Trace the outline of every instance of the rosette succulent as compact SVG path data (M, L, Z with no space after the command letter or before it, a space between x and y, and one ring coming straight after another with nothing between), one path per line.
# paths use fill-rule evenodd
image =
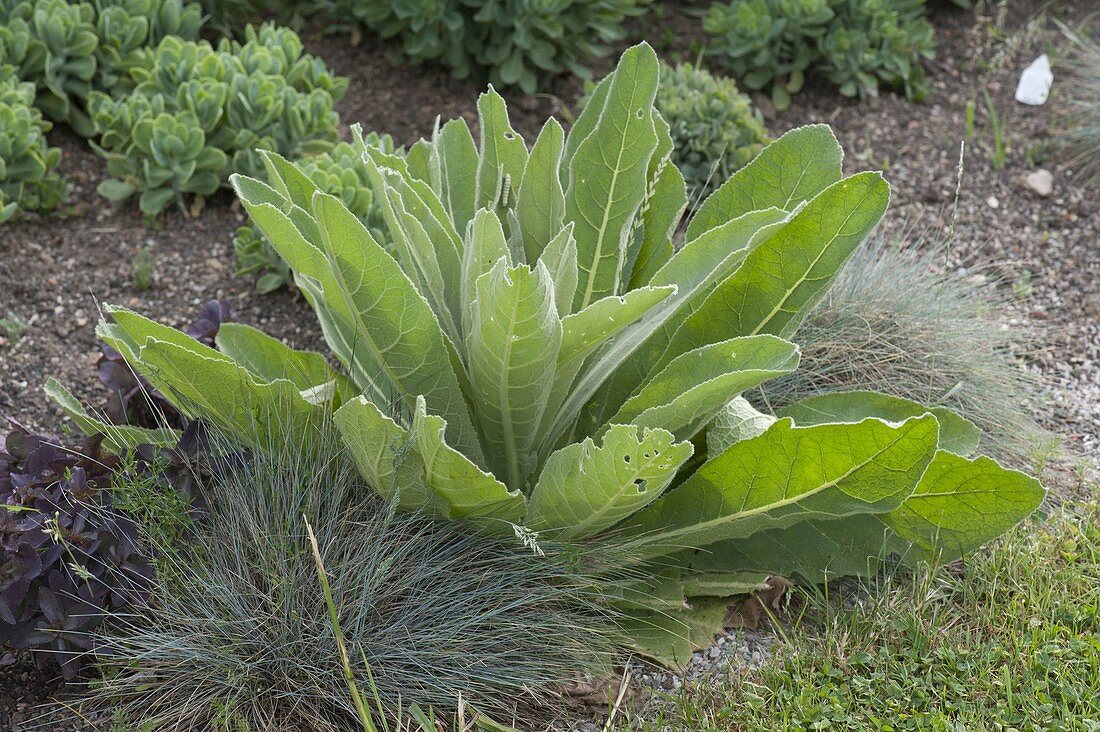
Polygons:
M905 92L911 98L920 99L926 91L920 61L933 55L933 29L924 18L924 0L732 0L712 5L704 21L704 29L715 37L707 52L723 64L742 85L750 89L769 90L778 109L789 105L791 95L802 89L806 73L817 68L847 96L876 94L880 85Z
M398 38L404 53L412 59L440 61L458 77L486 76L492 84L518 87L531 94L551 75L565 71L587 77L586 61L607 54L608 45L625 37L624 20L645 12L650 0L536 0L518 3L487 0L334 0L322 3L339 20L352 18L385 38Z
M162 40L147 65L130 70L136 85L129 95L117 98L93 91L89 101L94 126L101 138L96 150L107 159L110 172L120 178L103 182L98 191L107 198L118 201L139 193L142 212L152 217L171 204L183 207L188 196L209 196L225 184L230 172L257 173L262 167L260 151L269 150L293 157L325 151L337 141L338 116L333 106L346 90L347 81L335 76L318 59L303 53L298 36L288 29L267 25L257 30L249 28L245 43L223 41L216 49L206 42L183 41L171 35Z
M44 134L50 125L33 105L35 90L33 84L20 82L11 76L0 82L0 224L9 219L20 210L47 211L55 209L65 194L66 186L62 178L53 170L60 160L61 149L48 147Z

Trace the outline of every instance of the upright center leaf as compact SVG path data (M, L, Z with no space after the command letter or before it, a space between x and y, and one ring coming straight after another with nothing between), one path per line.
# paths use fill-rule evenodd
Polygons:
M619 292L629 235L637 212L644 198L649 161L657 146L653 107L658 83L658 60L652 48L644 44L630 49L624 54L609 88L594 129L579 145L571 160L566 197L566 220L574 221L580 279L573 303L573 313L596 300Z

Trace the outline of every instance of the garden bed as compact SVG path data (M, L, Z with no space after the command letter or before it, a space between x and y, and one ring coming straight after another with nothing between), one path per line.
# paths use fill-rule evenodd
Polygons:
M832 89L813 88L795 97L792 107L767 119L772 134L815 121L831 124L847 153L846 172L882 168L894 191L885 226L892 231L951 231L950 268L965 268L973 277L998 277L1012 292L1009 327L1036 328L1047 347L1024 358L1054 386L1046 403L1033 405L1037 419L1064 437L1070 452L1097 467L1100 456L1100 199L1078 186L1042 144L1061 112L1059 96L1043 107L1023 107L1011 99L1020 70L1057 38L1054 24L1030 25L1027 18L1011 18L995 32L963 11L942 8L932 15L937 31L937 57L929 66L933 92L921 105L890 94L862 101L839 98ZM93 366L100 353L93 330L99 303L120 304L176 327L190 322L201 304L213 298L230 300L242 322L255 325L295 347L325 350L312 311L292 290L258 295L251 281L236 277L232 236L246 216L225 191L208 200L197 218L170 211L151 227L133 205L108 203L94 193L105 174L102 162L75 134L56 128L49 140L64 150L61 170L73 184L69 215L41 218L28 215L0 229L0 318L10 311L26 325L0 334L0 414L51 433L64 417L40 389L50 376L69 386L81 401L97 406L105 396ZM430 134L437 115L476 121L477 83L452 80L445 71L391 62L392 48L367 36L354 48L343 35L306 34L308 48L351 81L339 108L343 121L390 134L402 145ZM57 692L60 685L34 673L23 657L0 670L0 724L14 728L29 717L28 706ZM548 114L561 116L559 104L575 112L584 85L573 79L559 81L546 96L507 94L513 125L530 140ZM657 51L694 57L689 31L698 21L674 9L660 21L672 28L677 45ZM1003 124L1008 156L1000 170L991 163L992 127L981 90L986 89ZM962 184L957 191L960 140L965 139L968 102L977 104L974 139L967 143ZM1054 190L1044 197L1024 184L1024 178L1041 166L1053 172ZM1066 496L1084 485L1073 466L1050 475L1053 485ZM1081 22L1090 1L1061 2L1053 13L1067 22Z

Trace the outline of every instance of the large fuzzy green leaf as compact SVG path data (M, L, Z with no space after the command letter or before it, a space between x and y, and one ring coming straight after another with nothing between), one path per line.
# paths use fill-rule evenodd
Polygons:
M478 278L490 271L497 262L503 259L510 264L510 256L508 246L501 223L494 212L488 209L481 209L475 215L468 228L464 245L461 279L461 303L463 332L468 332L471 326Z
M501 522L519 523L526 513L525 500L519 492L509 492L505 486L446 443L444 437L446 425L442 418L427 413L423 399L418 399L409 428L405 428L383 413L369 400L359 396L336 411L335 421L362 475L376 489L385 495L395 497L400 508L421 511L444 518L473 520L494 533L510 533L511 529Z
M116 425L92 415L80 403L78 399L54 378L49 378L43 388L45 394L62 409L85 435L92 436L99 434L104 436L103 445L106 450L115 453L121 453L143 444L165 447L174 446L179 441L180 433L172 428L149 429L127 425Z
M612 424L630 424L667 429L681 439L690 439L719 412L723 406L743 391L794 370L799 363L799 351L795 345L774 336L748 336L706 346L684 354L673 361L663 370L645 382L638 392L626 402L610 420Z
M476 210L475 205L478 158L477 149L465 119L457 118L449 121L436 131L430 151L429 162L433 185L458 234L463 235Z
M658 63L656 55L646 43L626 50L621 58L608 88L606 101L593 130L578 146L570 162L568 183L565 194L567 219L575 223L580 279L572 310L578 311L600 298L617 293L620 289L629 237L634 218L644 198L648 165L657 144L653 118L653 104L658 82Z
M316 246L307 239L283 207L297 211L296 217L300 222L309 216L309 226L320 231L311 216L279 196L277 191L256 180L234 175L232 181L240 199L254 222L293 271L295 282L314 310L326 341L359 390L370 393L372 398L384 404L393 398L393 387L384 381L382 371L366 341L358 338L356 325L357 317L340 288L329 261L323 250L320 233L315 236Z
M332 263L332 271L354 319L356 344L368 351L394 390L395 396L410 410L418 397L423 395L432 411L447 420L449 440L474 460L481 460L479 442L454 370L444 335L428 304L398 265L375 240L363 224L336 198L318 193L314 200L314 211L323 234L324 245Z
M245 444L266 448L285 442L284 433L306 446L314 439L323 419L323 408L305 399L298 388L288 380L263 381L225 355L174 329L159 324L124 308L106 307L114 322L100 324L96 334L121 353L132 366L169 399L183 414L211 422Z
M668 668L680 669L687 665L695 651L712 645L717 634L722 632L729 606L726 600L708 597L695 600L690 607L677 612L673 611L636 613L622 621L621 626L636 652Z
M521 488L534 462L540 424L555 374L554 367L562 341L562 325L557 315L553 297L553 284L549 271L540 262L533 271L525 265L510 268L506 258L501 258L488 273L479 278L467 337L468 371L489 463L511 488Z
M510 126L505 100L490 86L489 90L480 96L477 104L480 126L480 157L477 173L475 209L492 208L502 220L506 220L505 211L512 207L511 200L522 184L523 175L528 159L528 150L522 137Z
M728 450L710 459L683 484L628 522L647 554L660 555L688 547L700 547L725 539L743 538L764 530L783 528L805 520L838 517L862 513L883 513L897 508L910 495L936 451L938 424L933 416L929 415L894 424L871 418L855 424L838 423L798 429L789 419L780 420L758 437L733 444Z
M568 446L552 454L546 462L529 500L526 524L529 528L565 539L579 539L592 536L618 523L657 499L675 476L678 469L692 454L692 445L686 442L675 442L672 434L662 429L646 429L632 425L614 425L604 435L598 448L591 438Z
M651 279L650 286L657 287L675 286L676 291L636 323L629 327L593 357L593 361L581 376L556 416L550 435L557 436L576 420L582 408L595 400L600 402L600 410L609 416L636 390L663 350L674 329L715 284L736 271L755 242L783 223L786 213L773 209L768 211L751 213L715 229L680 251ZM595 426L605 423L607 418L594 419Z
M877 225L889 203L889 186L877 172L856 175L834 184L821 193L800 210L782 227L748 253L740 269L718 286L678 329L659 363L664 364L685 351L737 335L768 333L783 335L791 333L826 290L849 257Z
M1000 535L1034 511L1042 502L1046 492L1038 481L1018 471L1005 469L986 456L971 460L946 451L940 451L922 477L912 496L897 509L880 517L899 539L912 545L925 557L949 561L959 557Z
M675 294L675 287L644 287L633 290L622 296L610 296L593 303L583 310L567 316L562 320L563 332L562 345L559 352L554 381L540 432L543 438L541 451L542 457L555 446L549 438L551 425L559 414L559 409L590 355L610 340L641 319L667 298Z
M669 160L670 147L658 161L661 148L651 161L649 189L641 211L641 227L638 233L633 260L629 267L629 283L632 288L648 284L653 276L673 255L673 237L687 204L687 192L683 174ZM656 116L658 134L663 142L671 142L666 123Z
M760 531L747 537L718 542L696 550L689 550L667 558L668 561L691 571L705 572L737 568L743 571L757 571L790 578L800 577L813 584L825 582L844 576L869 576L878 570L881 562L889 553L891 534L876 514L857 514L840 519L803 521L789 528Z
M368 173L375 191L379 194L381 207L401 268L429 304L437 320L453 342L461 342L459 330L461 263L458 253L462 245L448 222L444 224L431 215L416 192L411 189L412 183L398 171L380 165L382 152L372 149L367 149Z
M577 253L575 240L572 233L574 225L569 221L547 245L542 252L539 259L547 268L554 282L555 302L559 316L570 311L578 281Z
M875 392L857 391L833 392L812 396L778 410L777 417L791 417L800 427L831 422L856 422L871 416L892 421L899 421L928 412L935 415L940 425L940 448L959 455L968 456L977 450L982 431L971 422L948 409L940 407L926 407L914 401Z
M951 561L966 554L1002 534L1037 509L1046 494L1038 481L1016 471L1004 469L986 456L971 460L942 450L937 453L912 494L900 507L888 513L855 515L839 519L806 521L789 528L763 531L744 538L719 542L703 549L669 558L678 565L698 572L734 568L802 578L813 584L846 575L867 576L877 571L883 559L893 553L910 563L919 560Z
M768 146L755 158L736 173L703 202L687 227L686 240L692 241L703 233L746 212L774 207L788 211L817 196L820 192L841 179L842 173L843 152L831 129L826 125L810 125L791 130Z
M219 350L260 378L269 381L284 379L290 381L309 398L309 394L320 396L330 392L336 408L352 395L353 388L344 376L336 372L319 353L295 350L257 329L241 323L225 323L220 327L215 339Z
M564 333L562 347L558 363L565 367L582 362L600 346L626 328L639 320L659 304L676 293L675 286L658 287L642 287L628 292L621 296L611 296L598 300L579 312L566 316L562 321Z
M559 175L565 137L564 131L559 123L551 117L544 126L531 151L518 192L515 212L518 223L518 230L511 233L520 236L527 263L534 264L548 244L561 231L564 220L565 199Z
M722 407L707 426L706 441L708 454L715 455L722 453L735 443L758 436L767 430L776 420L776 416L758 412L744 397L738 396Z

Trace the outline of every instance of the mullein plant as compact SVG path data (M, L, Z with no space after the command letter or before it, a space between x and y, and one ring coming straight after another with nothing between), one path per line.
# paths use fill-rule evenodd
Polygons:
M787 340L886 212L890 189L878 172L842 176L842 150L826 125L798 128L771 144L702 203L685 227L682 247L671 242L688 200L682 173L668 161L673 145L667 124L654 109L660 64L644 43L625 51L613 73L600 82L569 134L549 120L530 149L509 123L503 99L491 89L479 98L480 132L476 142L463 120L451 120L401 158L367 149L371 187L382 203L389 250L343 204L278 155L265 154L269 183L238 175L232 183L254 223L289 266L340 368L320 354L296 351L250 327L227 323L217 334L217 351L125 308L109 307L97 333L185 414L208 421L245 444L271 444L274 429L305 442L331 416L366 483L401 509L466 524L489 537L535 534L543 540L591 541L610 536L628 542L645 580L608 592L631 617L624 624L638 649L674 666L722 625L730 596L758 588L773 574L817 581L840 574L867 574L888 553L910 560L953 560L1003 532L1039 506L1045 492L1036 480L974 455L981 430L946 409L865 393L827 394L768 414L753 409L741 393L798 369L799 348Z

